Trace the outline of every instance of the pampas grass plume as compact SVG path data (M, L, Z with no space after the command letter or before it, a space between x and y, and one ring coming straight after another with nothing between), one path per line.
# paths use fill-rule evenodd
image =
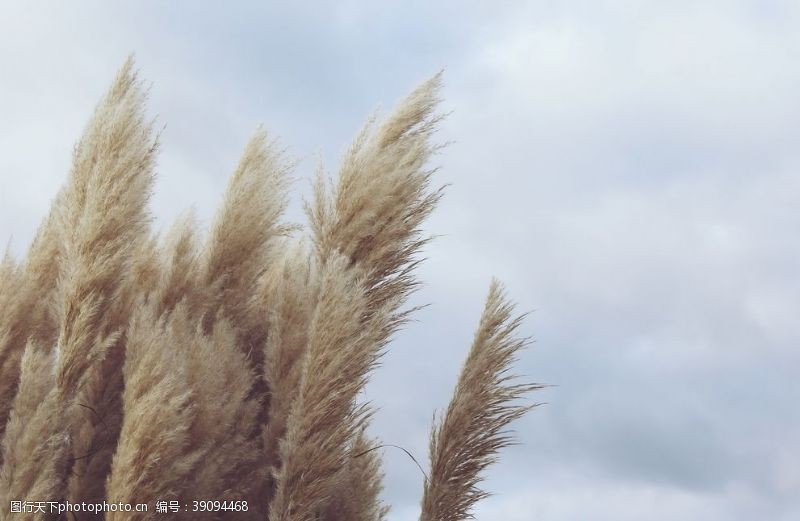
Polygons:
M384 521L390 509L383 501L382 442L369 434L374 408L360 397L394 334L415 312L405 304L419 284L415 271L421 250L430 239L422 229L444 192L432 186L435 170L429 163L440 147L432 138L442 117L437 111L443 75L437 74L409 94L385 118L371 117L345 153L336 180L328 182L321 168L307 209L308 229L284 222L292 162L261 127L245 147L209 230L204 230L191 212L182 214L164 235L151 231L148 207L158 145L144 110L145 93L129 58L96 109L74 151L70 174L22 262L7 252L0 265L0 519L10 519L11 500L147 504L147 512L108 511L101 517L110 520L160 520L155 504L174 500L180 506L173 519L304 521ZM539 386L516 383L509 373L525 341L516 334L521 322L499 283L493 281L481 320L450 405L430 435L431 468L424 485L421 521L459 521L471 517L475 503L487 495L479 486L484 470L512 440L506 427L532 407L519 400ZM194 502L212 500L231 508L194 510ZM50 519L47 515L21 515L19 519Z

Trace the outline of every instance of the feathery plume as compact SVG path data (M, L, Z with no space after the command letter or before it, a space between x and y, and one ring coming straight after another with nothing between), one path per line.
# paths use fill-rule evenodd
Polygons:
M125 386L122 403L124 411L124 418L107 485L107 499L113 503L146 503L152 506L158 501L175 500L185 488L187 477L198 459L192 452L190 427L197 414L188 383L185 351L177 346L186 341L183 329L176 328L175 322L158 316L156 305L140 306L132 319L129 331L124 369ZM107 520L155 519L160 515L154 509L147 512L108 512Z
M204 324L208 331L218 310L236 325L252 322L249 316L250 292L264 269L270 241L288 233L289 227L280 224L279 220L287 204L286 193L287 176L289 169L275 143L268 143L266 132L260 128L247 145L237 168L230 180L222 205L216 216L205 251L201 276L201 285L212 289L209 299L213 304L206 317ZM245 352L249 351L251 346L243 346Z
M20 367L21 350L18 346L27 331L20 328L20 309L22 305L22 295L25 286L22 271L7 251L0 265L0 377L0 432L0 441L2 440L11 406L17 391Z
M75 151L71 175L61 206L59 227L62 233L63 257L61 288L62 302L59 345L61 352L57 374L58 387L65 392L82 387L85 381L96 375L87 369L106 353L96 351L95 337L106 338L124 322L130 298L123 283L134 258L134 246L139 245L146 233L148 217L145 208L153 178L152 170L156 145L152 139L150 126L145 123L142 108L144 96L132 70L132 60L127 60L105 98L100 104Z
M161 250L159 246L159 237L155 234L151 234L135 246L132 255L132 260L129 277L132 284L130 291L132 295L148 298L154 292L162 289L160 279L162 275L161 256Z
M429 191L430 178L434 170L426 169L426 164L439 147L431 144L430 138L442 116L434 114L439 101L438 94L441 84L441 72L410 93L381 125L377 125L373 119L368 122L345 155L336 187L329 193L322 176L318 174L313 204L307 204L306 208L319 258L323 260L333 251L339 251L354 265L358 264L367 275L366 284L371 306L380 307L393 300L395 311L417 284L410 273L416 264L414 257L428 239L421 237L420 225L432 211L442 194L441 190ZM386 339L402 321L404 314L400 314L383 335Z
M310 521L322 511L346 464L345 449L366 411L355 404L356 393L363 387L369 372L377 362L378 353L375 347L375 331L381 331L389 316L385 310L373 309L366 326L362 321L366 314L366 294L364 290L364 280L347 268L350 260L333 254L323 268L318 303L310 326L308 349L303 360L300 386L288 418L285 437L280 444L281 469L276 474L277 490L270 507L270 520L275 521Z
M510 422L520 417L534 406L515 405L516 400L542 386L510 383L515 377L507 373L527 340L514 336L524 316L511 317L515 306L509 303L499 282L493 279L486 303L470 352L462 370L454 395L441 422L433 428L430 441L431 473L425 487L420 521L460 521L471 518L471 511L475 503L489 494L477 487L481 480L481 472L495 460L497 452L514 442L505 429Z
M383 475L377 442L366 435L366 421L348 449L347 462L343 474L343 478L337 485L322 519L326 521L337 521L341 520L356 521L381 521L385 520L390 508L381 502L380 495L383 490Z
M135 284L131 279L131 270L137 250L147 236L148 215L145 209L153 181L153 166L156 147L150 125L145 122L143 112L144 94L132 69L134 63L129 58L97 109L74 153L72 171L59 208L62 254L60 285L60 325L56 374L56 389L69 423L68 428L72 445L72 470L67 498L74 502L103 500L104 488L121 422L122 369L124 356L125 329L128 322Z
M197 287L199 248L197 242L197 227L195 217L191 211L175 221L165 238L163 249L159 250L159 256L156 262L159 267L155 285L155 300L159 315L171 312L179 302L184 302L186 312L193 316L199 317L202 313L203 306L201 289Z
M54 213L52 209L48 216L40 226L22 265L16 266L10 256L6 255L0 266L0 441L4 436L4 431L20 377L20 363L26 343L30 340L37 344L50 346L54 344L57 333L57 321L52 303L58 275L59 245Z
M258 375L263 373L264 344L266 336L265 311L253 296L253 290L274 256L271 247L290 232L291 227L281 223L280 219L287 204L288 175L292 165L287 163L274 141L268 141L265 130L259 129L246 146L238 166L229 182L223 202L218 211L202 256L198 278L200 287L205 293L202 304L203 326L206 333L214 329L216 320L225 319L234 332L233 344L249 359L248 364ZM247 399L259 404L258 423L266 422L268 402L266 382L261 378L255 378ZM265 494L268 471L251 476L260 483L251 485ZM247 441L264 458L260 432L258 428L254 439ZM247 511L251 515L258 510Z
M263 494L267 503L272 499L274 483L271 478L280 468L279 442L285 435L288 418L300 385L303 360L307 349L309 329L317 302L319 287L318 265L302 240L282 246L280 258L273 262L260 280L257 294L262 313L267 319L267 335L264 345L264 362L263 378L268 390L268 421L263 426L264 463L270 470Z
M236 330L224 319L216 320L212 330L205 334L200 324L193 322L185 313L176 313L173 319L185 333L185 339L177 343L186 362L188 381L197 413L189 429L189 434L198 463L187 480L182 503L211 499L223 501L251 500L263 481L267 470L262 464L259 416L261 405L251 394L256 377L246 357L236 344ZM211 518L219 514L212 512L187 512L178 518L193 519ZM237 519L252 519L257 512L254 504L247 512L237 512Z
M156 319L162 301L152 299L146 312L138 314L131 328L126 360L124 404L125 417L108 485L108 495L115 502L150 502L177 499L183 504L209 499L233 501L250 494L250 488L267 471L260 466L260 444L257 435L259 403L247 397L255 378L245 358L236 345L234 331L224 320L216 322L213 330L206 336L197 317L193 319L183 301ZM181 512L177 518L196 519L214 518L218 512ZM158 513L137 513L137 519L151 519ZM239 519L251 519L254 513L249 511L239 513Z
M363 387L369 372L376 363L391 334L406 320L408 312L397 312L415 285L412 272L416 264L414 256L427 240L420 238L419 226L438 201L440 192L430 193L428 188L431 171L423 169L435 149L428 141L440 117L434 116L440 79L438 74L408 96L384 123L376 129L372 122L366 126L345 156L336 188L329 193L319 174L313 204L306 205L315 244L317 261L324 273L340 271L339 277L351 284L349 300L343 306L358 306L339 324L330 323L329 328L352 329L351 336L358 332L358 340L340 339L342 353L351 348L359 350L367 363L353 365L345 394L351 399L325 403L327 416L340 418L344 423L333 428L338 443L319 464L325 478L317 481L295 477L297 462L285 460L302 454L308 441L303 439L303 414L316 414L311 397L303 397L303 391L313 393L323 386L304 383L309 378L318 379L317 372L308 370L314 363L314 331L320 331L319 318L332 312L323 310L327 297L324 281L308 341L299 393L284 399L281 408L289 410L286 433L279 446L281 468L276 472L277 492L270 512L277 519L307 519L323 507L323 500L342 477L340 470L345 459L345 450L358 430L358 422L369 409L356 406L355 396ZM266 432L274 435L264 443L273 443L282 428L279 424ZM280 413L270 416L270 421L281 417Z
M64 420L54 387L54 351L30 341L27 345L22 358L19 391L16 396L8 423L6 436L2 445L4 461L0 471L0 519L11 518L11 500L38 499L53 501L63 498L68 461L68 440L64 428ZM29 513L28 519L46 519L46 514Z

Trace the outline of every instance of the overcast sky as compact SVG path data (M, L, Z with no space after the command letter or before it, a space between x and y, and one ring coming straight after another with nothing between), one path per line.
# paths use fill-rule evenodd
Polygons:
M261 122L300 160L290 218L300 220L299 201L320 158L332 174L346 146L374 108L389 109L417 84L444 67L446 121L437 137L456 142L437 158L437 183L453 183L425 229L440 236L426 250L414 304L432 303L397 338L367 391L379 411L372 431L386 442L404 446L425 464L431 413L446 406L493 275L503 280L522 310L533 310L522 331L537 340L521 357L518 369L531 380L555 385L534 398L546 403L515 425L521 444L505 451L484 484L494 495L479 506L476 518L487 521L800 520L800 20L798 3L764 0L671 1L579 0L516 2L411 2L226 2L121 2L0 2L0 239L21 255L68 171L71 151L93 108L127 55L134 51L142 77L150 84L149 111L164 128L153 208L160 230L191 204L207 223L248 137ZM422 473L401 451L386 449L386 498L393 506L392 521L417 519Z

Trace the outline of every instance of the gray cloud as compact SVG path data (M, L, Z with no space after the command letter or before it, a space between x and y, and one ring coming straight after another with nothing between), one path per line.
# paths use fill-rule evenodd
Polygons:
M366 116L378 105L387 108L421 79L446 66L445 110L453 110L440 135L457 141L440 155L439 181L453 183L427 229L442 236L428 247L420 275L425 283L413 303L432 302L402 334L371 381L368 396L380 409L373 427L386 442L403 445L424 460L432 408L445 408L492 274L501 277L523 310L535 310L524 330L537 340L521 359L520 371L535 381L557 384L536 398L549 402L516 425L521 444L506 451L485 485L498 494L481 505L477 518L516 520L786 520L800 516L800 442L799 276L800 178L797 51L800 47L800 11L792 2L629 2L606 0L597 2L406 3L296 3L289 7L245 2L220 10L210 3L142 3L124 8L86 1L76 8L18 2L0 19L0 180L0 237L22 252L66 173L72 145L98 96L128 51L135 51L144 75L152 84L150 108L165 128L154 208L162 227L192 203L207 220L250 132L262 121L302 160L299 175L311 175L319 157L331 168ZM394 504L393 520L415 519L422 475L407 457L387 448L387 499ZM296 200L291 215L301 219Z

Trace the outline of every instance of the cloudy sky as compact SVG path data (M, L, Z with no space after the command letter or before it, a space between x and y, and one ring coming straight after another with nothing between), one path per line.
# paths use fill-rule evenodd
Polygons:
M534 398L547 403L515 425L521 444L505 451L484 484L494 495L479 505L477 519L517 521L738 520L800 520L800 149L800 6L791 1L745 0L458 2L230 2L223 8L209 2L137 2L135 7L101 2L0 2L0 239L21 254L68 171L71 151L93 107L128 53L134 52L143 77L150 83L149 111L164 128L153 209L160 229L191 204L207 223L248 136L262 122L300 160L290 218L301 221L300 200L320 159L332 173L349 141L373 109L389 110L411 87L444 68L444 111L451 111L438 136L456 142L437 158L439 184L452 183L426 230L439 236L427 249L414 304L432 303L400 334L369 387L368 397L380 408L373 430L387 443L402 445L424 462L431 414L447 402L493 274L505 282L521 310L534 310L523 331L536 339L517 368L530 380L555 385ZM416 520L423 476L404 453L386 449L386 499L393 504L392 521Z

